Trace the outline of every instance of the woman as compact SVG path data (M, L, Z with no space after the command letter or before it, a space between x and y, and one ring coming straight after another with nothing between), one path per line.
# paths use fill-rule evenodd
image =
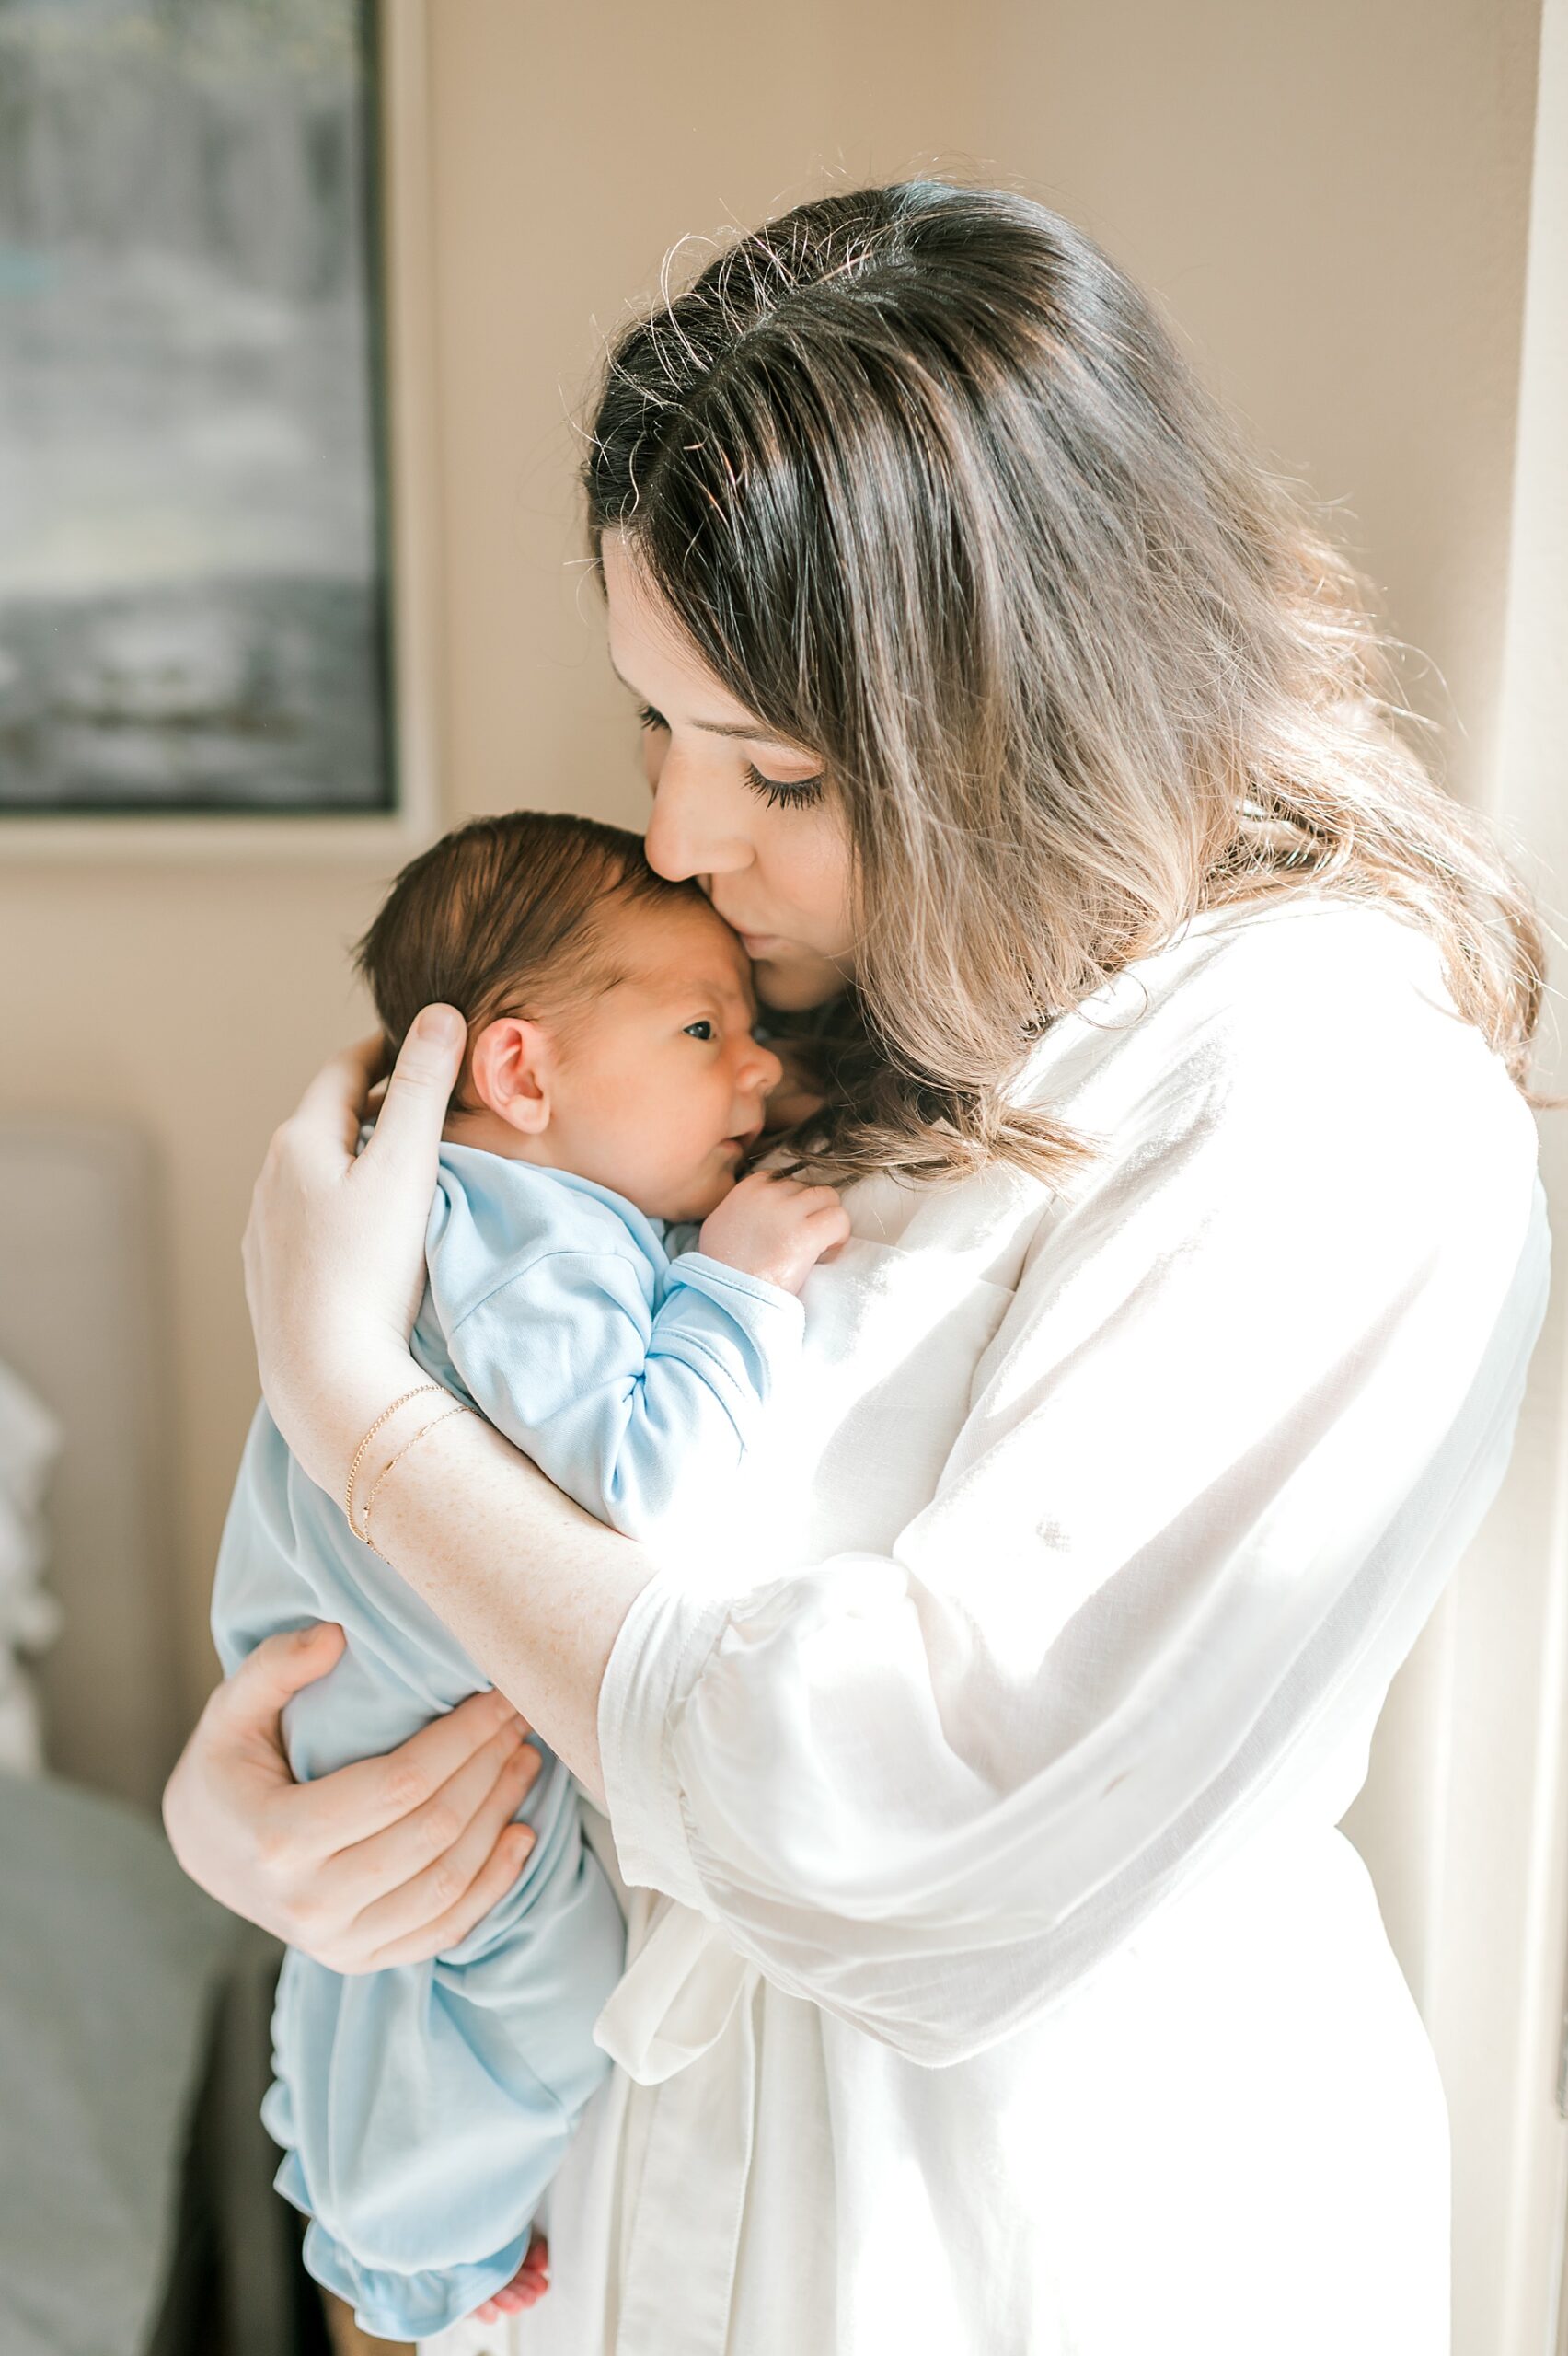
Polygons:
M743 1570L702 1584L589 1522L490 1432L401 1406L373 1436L377 1543L607 1809L599 1841L627 1890L629 1969L601 2030L620 2062L553 2190L554 2287L522 2328L529 2350L776 2351L1384 2356L1446 2346L1447 2131L1433 2061L1358 1861L1339 1831L1385 1691L1501 1474L1545 1284L1532 1126L1519 1088L1539 993L1534 930L1509 876L1395 737L1348 576L1188 377L1145 300L1070 226L1019 197L924 183L826 199L747 237L614 352L585 469L614 664L643 709L655 868L698 877L744 939L778 1021L828 1007L830 1100L790 1141L804 1168L848 1184L853 1236L811 1292L812 1379L759 1481ZM432 1951L464 1934L515 1871L516 1734L478 1701L384 1761L295 1790L280 1761L280 1703L333 1657L329 1634L259 1657L212 1702L168 1794L169 1830L187 1867L230 1904L346 1970ZM258 1189L246 1263L266 1393L291 1447L339 1495L363 1435L415 1380L405 1345L456 1025L437 1009L409 1041L367 1154L349 1160L370 1056L329 1067L276 1139Z

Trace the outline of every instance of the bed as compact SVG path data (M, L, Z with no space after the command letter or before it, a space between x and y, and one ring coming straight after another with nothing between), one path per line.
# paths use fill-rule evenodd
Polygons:
M208 1902L178 1871L152 1811L180 1735L166 1533L167 1358L159 1311L155 1173L143 1144L113 1124L0 1121L0 1357L44 1413L0 1392L0 1590L10 1580L0 1640L57 1632L37 1663L2 1664L0 1826L0 2350L12 2356L306 2356L326 2346L321 2314L299 2266L294 2219L270 2189L275 2155L257 2123L277 1948ZM29 1587L35 1539L52 1610ZM28 1682L35 1689L42 1757L27 1733ZM32 1526L43 1456L52 1456L39 1528Z

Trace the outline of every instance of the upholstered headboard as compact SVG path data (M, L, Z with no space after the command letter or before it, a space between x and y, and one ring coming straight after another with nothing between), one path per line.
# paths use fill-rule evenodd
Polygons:
M165 1336L150 1153L134 1132L108 1123L0 1119L0 1352L61 1420L64 1441L47 1507L52 1542L48 1585L63 1608L64 1629L39 1667L49 1764L61 1773L104 1789L155 1803L179 1742L179 1720L173 1561L167 1528L169 1356Z

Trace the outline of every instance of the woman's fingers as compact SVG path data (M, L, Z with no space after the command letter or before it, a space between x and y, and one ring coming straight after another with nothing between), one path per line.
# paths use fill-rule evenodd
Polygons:
M499 1734L508 1730L518 1739L526 1728L503 1694L493 1690L471 1696L386 1756L354 1762L301 1789L302 1819L308 1821L321 1854L331 1854L366 1844L373 1837L401 1823L423 1806ZM515 1744L513 1740L491 1764L491 1784ZM415 1856L408 1871L424 1861Z
M362 1039L339 1053L318 1070L304 1091L289 1126L297 1145L307 1141L320 1150L330 1141L352 1158L369 1091L385 1068L385 1040L379 1033Z
M441 1128L440 1103L460 1057L460 1046L435 1051L422 1033L410 1041L382 1118L390 1125L379 1152L355 1156L356 1128L385 1053L380 1040L364 1040L333 1058L310 1082L295 1112L275 1133L254 1189L241 1255L264 1395L290 1450L315 1481L337 1496L359 1437L415 1374L407 1345L426 1281L424 1242ZM408 1126L410 1093L417 1104L422 1093L431 1110L422 1150L394 1150L398 1130Z
M509 1891L524 1867L536 1839L531 1826L504 1823L483 1866L458 1900L444 1914L422 1928L370 1953L355 1969L381 1969L426 1959L457 1946Z
M408 1032L389 1078L374 1134L363 1158L369 1168L396 1160L421 1174L428 1193L449 1099L460 1069L467 1029L457 1009L436 1003L422 1010Z
M333 1861L346 1888L361 1892L357 1906L361 1916L386 1908L381 1937L434 1920L460 1897L483 1862L499 1831L515 1811L543 1765L539 1750L504 1727L421 1807ZM443 1871L464 1840L468 1840L466 1865L455 1876ZM483 1841L477 1854L472 1845L476 1836ZM420 1903L420 1890L429 1893L428 1902Z
M283 1758L280 1720L283 1706L295 1692L327 1674L342 1654L346 1639L341 1627L330 1623L315 1623L299 1631L277 1634L262 1640L211 1698L208 1708L236 1737L257 1738Z
M320 1858L300 1841L295 1813L301 1796L292 1778L282 1738L281 1713L290 1696L328 1671L342 1653L344 1632L331 1623L319 1623L296 1634L268 1638L209 1699L169 1780L164 1797L164 1819L171 1846L183 1869L227 1907L288 1940L292 1938L295 1886L313 1877Z
M455 1942L448 1927L455 1911L466 1905L542 1767L539 1751L527 1745L507 1764L462 1824L423 1868L367 1907L353 1923L353 1940L379 1969L389 1952L396 1951L400 1961L437 1951ZM454 1781L452 1800L444 1793L433 1806L444 1821L448 1804L455 1814L465 1804ZM516 1825L518 1863L535 1843L534 1829ZM479 1905L470 1915L475 1922L489 1905ZM510 1875L501 1888L510 1887Z
M292 1942L337 1972L352 1975L380 1968L392 1948L399 1961L426 1957L455 1942L440 1926L464 1902L492 1855L499 1835L512 1820L541 1765L540 1754L509 1724L498 1729L464 1766L423 1804L365 1841L318 1858L311 1871L294 1825L288 1854L276 1868L294 1890ZM487 1909L490 1900L474 1909L473 1921Z
M281 1738L280 1713L289 1695L324 1672L342 1652L343 1631L325 1623L315 1630L267 1640L211 1699L165 1793L165 1818L173 1849L187 1871L225 1904L337 1971L350 1973L434 1954L467 1934L516 1878L533 1836L525 1828L507 1829L541 1763L536 1749L523 1742L524 1723L498 1693L477 1694L386 1759L360 1761L306 1784L294 1784Z

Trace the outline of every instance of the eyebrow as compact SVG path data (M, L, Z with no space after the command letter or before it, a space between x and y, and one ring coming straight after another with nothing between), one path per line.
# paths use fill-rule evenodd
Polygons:
M689 724L697 730L727 738L744 738L786 745L790 740L776 736L758 721L749 721L744 723L721 723L694 720ZM621 674L612 660L610 667L619 682L628 692L640 700L646 702L640 690Z
M667 987L655 984L651 985L662 1005L688 1004L692 999L699 999L721 1010L739 1008L750 1021L755 1021L755 996L742 989L738 984L727 981L721 987L699 976L693 979L673 979Z
M657 989L661 1001L673 1005L698 999L721 1010L738 1008L748 1011L750 1000L738 986L729 985L720 987L698 978L688 982L674 982L666 988Z

